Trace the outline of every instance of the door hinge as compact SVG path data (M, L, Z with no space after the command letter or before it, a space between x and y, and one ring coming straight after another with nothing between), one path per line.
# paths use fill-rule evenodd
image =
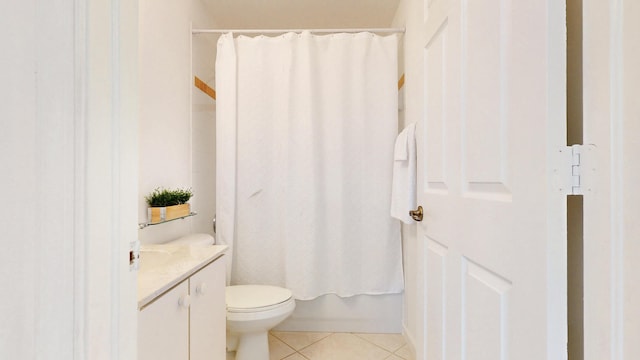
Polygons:
M562 194L571 195L584 195L594 191L594 173L596 172L595 161L595 152L596 146L591 144L586 145L575 145L563 147L559 149L559 155L557 164L554 169L554 173L557 180L557 188Z
M140 254L140 242L138 241L137 241L130 242L129 260L129 264L130 272L139 270Z

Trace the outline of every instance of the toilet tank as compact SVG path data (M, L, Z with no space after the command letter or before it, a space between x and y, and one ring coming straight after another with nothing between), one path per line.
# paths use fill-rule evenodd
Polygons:
M168 244L183 245L189 245L206 246L215 245L215 240L213 236L209 234L203 233L197 233L195 234L191 234L180 237L174 240L168 242Z

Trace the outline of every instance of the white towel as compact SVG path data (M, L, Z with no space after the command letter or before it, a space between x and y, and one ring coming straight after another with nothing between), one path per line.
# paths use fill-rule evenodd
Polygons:
M391 208L390 211L391 216L400 220L406 224L411 224L415 222L410 216L408 212L416 208L416 145L415 132L416 124L412 123L401 132L396 139L394 154L393 174Z

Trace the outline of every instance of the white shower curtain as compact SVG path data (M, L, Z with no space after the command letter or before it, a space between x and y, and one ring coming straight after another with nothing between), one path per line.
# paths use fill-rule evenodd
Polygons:
M318 36L307 33L290 33L276 37L237 37L227 33L219 39L216 66L217 108L217 195L218 241L230 245L232 255L231 284L270 284L290 288L297 299L307 300L330 293L345 297L361 294L401 293L403 286L401 246L399 223L389 216L394 142L398 130L397 111L397 35L383 37L367 33Z

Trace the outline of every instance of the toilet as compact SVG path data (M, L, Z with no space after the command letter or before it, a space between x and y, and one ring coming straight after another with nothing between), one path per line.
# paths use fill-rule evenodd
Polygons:
M291 315L295 308L295 301L290 290L276 286L262 285L235 285L226 287L225 295L227 311L226 315L227 351L236 351L236 360L269 360L268 331L279 324ZM169 242L173 244L206 246L215 244L214 238L208 234L191 234Z
M225 295L227 306L227 351L236 351L236 360L269 360L268 331L290 316L295 308L295 301L290 290L274 286L258 285L236 285L227 287Z

